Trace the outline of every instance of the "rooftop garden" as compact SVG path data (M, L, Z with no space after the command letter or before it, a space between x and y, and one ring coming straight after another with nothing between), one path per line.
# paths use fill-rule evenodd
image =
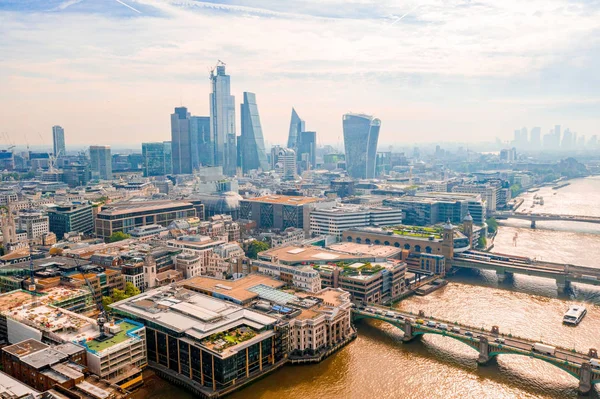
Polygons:
M398 235L415 237L426 238L434 237L434 239L442 239L443 228L439 227L433 227L411 226L405 226L401 225L390 227L388 230L392 231L394 234Z
M95 339L86 342L87 348L95 353L96 352L100 352L113 346L121 343L127 340L133 336L130 333L130 331L138 329L140 327L128 322L124 321L119 324L121 330L109 339L103 341L99 341Z
M248 327L240 327L233 330L213 334L203 340L201 344L219 353L230 347L234 346L242 342L249 340L257 335L255 331Z
M339 262L335 263L328 263L327 266L332 267L334 266L343 269L342 272L343 275L358 275L360 274L365 275L369 275L374 274L384 269L384 267L380 265L373 265L369 262L361 263L354 263ZM318 271L321 269L321 265L313 265L313 268Z

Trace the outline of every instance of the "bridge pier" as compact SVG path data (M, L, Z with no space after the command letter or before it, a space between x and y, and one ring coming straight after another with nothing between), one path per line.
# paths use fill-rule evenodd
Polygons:
M561 293L565 293L569 291L570 289L571 283L565 278L567 277L561 277L556 279L556 283L558 292Z
M588 363L583 363L580 369L580 377L578 389L578 393L581 395L588 395L592 388L592 372L591 365L588 361Z
M536 228L536 222L535 220L531 220L531 228L534 229Z
M489 342L487 338L485 337L481 337L479 343L479 356L477 360L477 364L483 365L487 364L490 360L489 351Z
M407 343L413 340L415 337L413 334L413 327L411 323L407 321L405 321L403 329L404 333L404 335L402 339L404 343Z
M496 270L496 273L499 284L500 283L504 282L506 278L512 278L513 274L513 273L505 271L504 269L498 270Z

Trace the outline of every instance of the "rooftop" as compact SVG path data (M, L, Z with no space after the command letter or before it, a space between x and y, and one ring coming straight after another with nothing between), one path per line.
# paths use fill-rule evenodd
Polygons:
M312 203L320 201L320 198L310 197L291 196L277 195L271 195L267 196L252 198L245 199L245 201L258 202L270 203L274 204L295 205L299 206L305 204Z
M0 372L0 396L3 397L17 397L15 398L27 397L27 395L32 395L37 398L41 393L3 372Z
M328 246L329 249L339 252L361 255L367 255L379 258L390 258L396 256L402 252L402 248L397 248L393 246L360 244L347 242L343 242Z
M194 277L190 279L178 283L188 289L213 295L217 294L222 297L230 298L238 302L243 303L258 297L257 293L251 290L254 287L262 285L267 287L278 288L285 286L283 282L261 274L251 274L243 278L235 280L224 280L201 276Z
M86 342L87 349L94 353L103 351L107 349L131 339L130 332L137 330L142 327L126 321L123 321L117 324L121 330L110 338L100 342L97 338Z
M186 206L188 207L192 207L192 203L187 201L162 200L160 201L129 201L112 204L100 212L99 215L106 216L112 216L123 215L134 212L160 211L166 208Z
M315 262L325 262L330 261L334 262L356 260L358 256L326 249L315 246L292 246L274 248L260 253L259 258L265 260L278 261L289 264L300 263L304 262L308 263Z

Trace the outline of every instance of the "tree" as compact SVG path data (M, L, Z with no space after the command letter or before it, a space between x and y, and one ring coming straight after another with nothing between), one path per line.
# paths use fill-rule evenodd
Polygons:
M498 225L499 226L497 221L495 218L491 217L486 220L487 228L488 232L492 234L496 233L498 229Z
M50 255L53 256L61 256L63 254L63 250L60 248L56 247L52 247L49 252Z
M126 284L124 293L126 297L127 298L138 295L142 292L131 282L127 282Z
M110 243L116 242L130 238L130 235L127 234L120 231L115 231L117 232L114 232L110 235L109 240Z
M254 240L248 245L248 247L246 252L246 256L252 259L257 259L257 256L259 252L265 251L269 249L269 247L268 243L262 241Z
M110 309L111 304L128 298L136 295L140 294L140 290L131 282L127 282L125 286L125 290L114 288L111 296L103 296L102 299L103 306L107 309Z
M477 247L481 249L485 249L487 245L487 241L485 237L484 236L480 236L478 240Z

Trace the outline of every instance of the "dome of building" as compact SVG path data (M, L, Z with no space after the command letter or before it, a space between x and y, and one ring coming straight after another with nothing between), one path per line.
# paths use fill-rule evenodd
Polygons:
M463 221L472 222L473 222L473 219L470 213L471 212L468 212L464 219L463 220Z
M204 204L205 215L207 218L215 215L219 215L223 214L232 216L233 220L239 218L240 202L243 198L236 192L229 191L217 194L211 194L201 195L197 198Z

